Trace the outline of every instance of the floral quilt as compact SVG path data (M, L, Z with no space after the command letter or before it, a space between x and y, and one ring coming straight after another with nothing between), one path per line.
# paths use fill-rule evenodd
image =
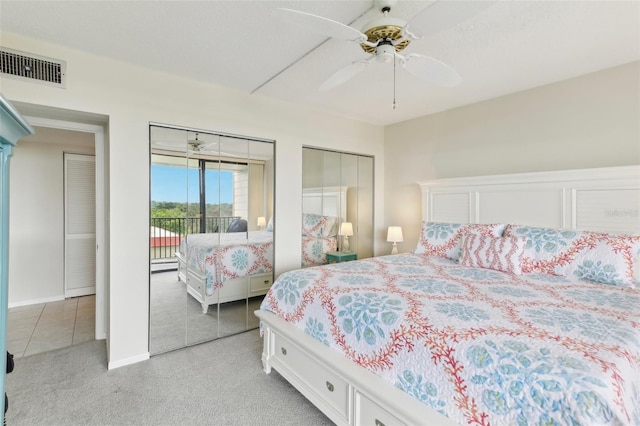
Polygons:
M206 284L206 291L207 295L213 294L214 290L221 287L226 280L251 275L269 272L273 271L273 233L265 231L249 231L251 232L226 233L192 234L181 242L180 251L185 257L188 267L204 277Z
M303 236L302 239L302 266L312 266L324 264L326 260L325 253L329 252L333 252L337 250L337 239L335 236L331 237L319 238Z
M539 274L516 275L487 269L465 267L446 259L415 254L401 254L308 268L284 273L277 279L264 299L261 308L275 313L324 344L332 348L458 423L468 425L640 425L640 289L611 286L558 276Z

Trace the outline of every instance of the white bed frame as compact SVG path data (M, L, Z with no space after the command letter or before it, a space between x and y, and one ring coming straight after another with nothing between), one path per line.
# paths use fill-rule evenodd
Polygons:
M423 220L465 223L508 223L547 227L591 230L618 233L640 233L640 166L619 167L448 179L421 182ZM455 423L361 367L348 360L273 314L264 310L255 313L261 319L264 340L262 358L264 370L267 374L274 368L335 423L341 425L454 425Z
M222 287L215 289L213 293L208 295L206 291L206 282L204 276L187 267L187 263L181 253L177 252L176 255L178 259L178 280L186 283L188 293L193 297L201 304L203 314L208 313L208 307L212 305L245 299L266 294L273 281L273 273L271 272L235 278L224 281Z

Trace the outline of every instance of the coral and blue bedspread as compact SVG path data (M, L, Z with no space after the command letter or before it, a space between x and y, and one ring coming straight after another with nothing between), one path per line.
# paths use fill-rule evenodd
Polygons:
M250 231L251 232L190 234L180 243L180 252L185 260L187 267L203 276L206 283L206 294L211 295L215 289L220 288L226 280L273 271L273 233L266 231Z
M640 425L640 290L610 286L549 275L514 275L486 269L463 267L450 260L413 254L402 254L309 268L281 274L262 303L261 309L272 311L326 345L331 347L418 399L461 424L490 425L527 425L550 424L573 425Z

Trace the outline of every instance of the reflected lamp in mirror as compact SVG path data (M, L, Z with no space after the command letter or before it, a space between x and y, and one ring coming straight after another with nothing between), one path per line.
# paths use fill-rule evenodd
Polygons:
M257 220L257 226L259 230L263 230L264 229L266 225L266 221L265 217L258 217Z
M353 236L353 228L352 223L348 222L343 222L342 224L341 222L340 230L339 234L344 237L343 240L342 251L344 252L348 252L350 251L349 242L349 236Z
M402 229L400 226L389 226L388 228L387 241L393 243L391 254L398 254L397 245L398 242L403 242L403 238Z

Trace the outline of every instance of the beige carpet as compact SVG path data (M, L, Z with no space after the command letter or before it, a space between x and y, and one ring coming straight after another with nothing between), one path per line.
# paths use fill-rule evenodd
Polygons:
M10 399L7 425L268 425L331 425L330 421L274 371L268 375L263 372L260 357L262 342L257 329L225 338L156 356L147 361L109 371L106 368L105 341L94 341L55 351L30 356L16 360L16 369L6 377L6 389Z
M187 293L184 282L177 280L177 271L151 273L150 288L150 354L157 354L199 343L234 334L259 327L259 322L253 312L258 309L263 297L255 297L245 301L232 302L209 306L208 312L203 315L200 303Z

